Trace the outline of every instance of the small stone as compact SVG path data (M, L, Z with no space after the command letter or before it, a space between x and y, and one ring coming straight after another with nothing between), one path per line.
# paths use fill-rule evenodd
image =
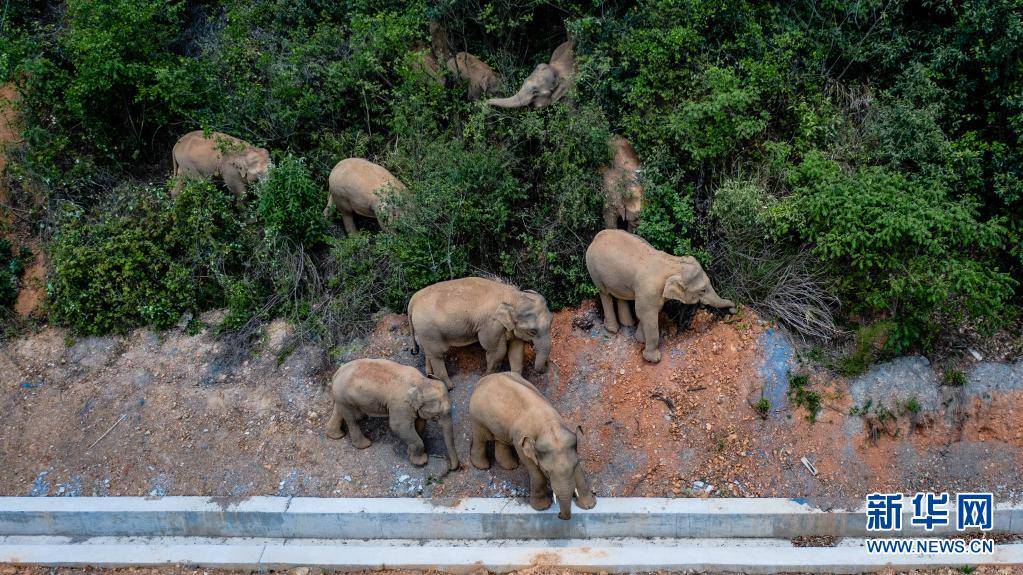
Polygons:
M967 350L973 358L977 361L982 361L983 357L980 353L975 350L971 348Z

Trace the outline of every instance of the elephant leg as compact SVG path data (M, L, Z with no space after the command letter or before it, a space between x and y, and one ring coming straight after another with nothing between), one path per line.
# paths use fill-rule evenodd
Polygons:
M519 464L518 459L513 449L510 445L500 442L495 442L495 459L501 468L508 470L512 470L517 468Z
M619 329L619 325L615 313L613 299L611 295L604 292L600 292L600 297L604 315L604 328L610 333L617 333Z
M618 314L618 319L621 325L631 327L635 325L635 320L631 312L628 300L616 298Z
M351 235L356 233L357 231L354 218L354 212L348 211L341 209L341 216L344 228L347 235Z
M489 374L497 372L507 354L508 344L507 340L501 337L492 348L486 350L487 372L485 373Z
M546 477L540 469L538 465L528 458L517 448L516 450L520 460L524 462L529 475L530 487L530 503L533 508L537 510L543 510L548 509L552 505L553 501L548 489L548 482Z
M511 371L515 372L521 375L523 368L523 359L525 342L518 339L513 339L508 345L508 358Z
M471 436L470 461L473 466L479 469L489 469L490 463L486 453L486 446L487 442L493 440L493 435L486 427L476 422L472 422L471 427Z
M326 425L325 434L328 438L335 439L341 439L347 434L341 425L344 423L341 412L339 408L339 403L335 402L333 407L331 416Z
M647 361L655 363L659 362L661 358L661 353L659 350L659 332L658 321L659 307L648 304L643 304L637 299L637 314L639 318L639 328L637 331L637 339L645 344L643 355ZM642 331L642 336L638 335Z
M425 446L423 441L417 430L418 424L414 415L396 410L392 410L389 415L389 420L390 426L393 432L406 442L408 456L410 460L414 465L419 466L425 465L428 461L428 457L425 451Z
M225 185L235 196L236 200L239 204L244 201L246 194L246 184L239 174L238 174L233 170L228 169L226 170L222 169L222 177Z
M369 439L365 437L358 422L359 416L362 414L353 406L340 403L335 404L339 409L348 428L348 432L353 446L359 449L364 449L369 447L373 443Z
M447 372L443 354L428 353L426 356L432 371L431 374L445 382L449 391L453 389L454 387Z

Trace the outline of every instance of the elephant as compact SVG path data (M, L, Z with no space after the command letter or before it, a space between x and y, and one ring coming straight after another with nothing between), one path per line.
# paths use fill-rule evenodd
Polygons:
M436 83L442 87L446 86L446 77L442 71L439 63L437 59L430 49L422 46L417 46L412 57L411 69L429 79L427 82L431 81Z
M573 80L576 72L573 45L572 41L566 41L556 48L547 64L540 63L525 80L516 94L505 98L493 98L487 101L491 105L503 108L518 108L528 106L539 108L547 106L560 100L573 84Z
M551 347L550 330L553 317L543 296L533 291L521 291L513 286L498 281L477 277L468 277L433 284L416 292L410 299L407 309L412 328L413 354L419 353L420 346L424 352L427 373L436 375L447 383L449 390L453 387L445 366L445 354L452 346L466 346L478 341L486 353L487 373L494 373L507 355L511 370L521 374L525 343L532 343L535 354L534 368L538 373L546 370Z
M619 135L613 135L609 143L613 150L613 157L611 165L601 169L605 199L604 213L605 229L617 229L619 219L624 222L628 231L634 233L638 225L643 203L643 189L639 181L641 166L638 158L629 141Z
M503 85L503 79L488 65L477 57L467 52L459 52L446 59L447 69L457 80L467 82L468 86L468 99L477 100L483 96L493 94L500 90Z
M322 215L329 218L335 208L340 211L346 233L351 234L356 232L354 214L380 219L382 194L390 190L399 192L405 190L405 185L383 167L361 158L347 158L337 163L330 173L328 180L328 200Z
M422 437L427 419L438 422L441 428L447 452L449 470L457 470L459 466L454 440L450 399L447 388L442 381L424 375L415 368L384 359L359 359L344 364L333 375L331 389L333 408L325 433L330 439L342 439L346 434L345 426L354 447L365 450L372 443L363 433L357 421L363 416L388 417L391 430L407 443L407 452L411 463L418 466L425 465L428 461Z
M502 372L485 376L479 380L469 400L469 415L472 430L470 461L475 468L486 469L491 465L486 453L487 442L493 441L495 461L504 469L515 469L520 461L525 463L530 479L530 503L535 510L546 510L553 503L547 489L550 485L559 503L559 519L570 520L573 495L579 508L590 509L596 505L596 501L577 453L577 447L582 428L569 426L541 393L527 380L514 372Z
M171 190L172 196L177 196L184 186L183 178L198 178L220 176L229 190L234 193L238 201L242 201L246 194L248 184L264 179L272 165L269 151L263 148L255 147L244 141L229 135L212 131L208 136L200 129L184 135L177 141L172 150L173 173L177 180Z
M731 314L736 312L735 303L717 295L706 274L695 258L673 256L655 249L642 238L622 230L603 230L596 235L586 251L585 258L588 271L599 293L604 315L604 326L609 333L617 333L620 323L629 327L635 324L627 300L634 300L638 322L636 337L640 343L645 343L643 355L648 362L660 362L658 315L666 299L673 299L688 305L704 304L716 308L727 308ZM617 300L618 318L615 313L614 300Z

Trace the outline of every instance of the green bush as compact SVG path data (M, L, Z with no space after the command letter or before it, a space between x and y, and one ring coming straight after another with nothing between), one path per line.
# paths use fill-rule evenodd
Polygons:
M187 311L197 311L225 303L229 295L224 293L223 278L241 266L245 235L234 214L230 195L209 182L197 181L188 183L174 201L169 200L162 188L125 186L117 191L124 206L92 221L76 213L69 215L50 246L53 272L47 295L50 318L82 334L120 333L139 326L170 327Z
M999 220L981 220L975 200L954 198L935 181L922 181L877 166L848 171L836 162L816 153L808 155L789 175L794 194L785 200L801 220L796 226L788 222L780 224L780 231L813 243L813 252L825 264L840 270L837 287L852 312L889 313L900 323L893 344L895 350L933 336L937 311L958 313L962 317L996 325L1017 283L984 255L1003 247L1005 231Z
M322 214L326 199L326 187L314 181L303 159L289 153L273 166L266 179L256 186L257 204L257 214L266 232L282 235L311 248L323 241L326 224Z
M10 242L0 237L0 310L12 307L17 299L19 283L27 263L31 258L31 253L27 248L23 247L15 253Z

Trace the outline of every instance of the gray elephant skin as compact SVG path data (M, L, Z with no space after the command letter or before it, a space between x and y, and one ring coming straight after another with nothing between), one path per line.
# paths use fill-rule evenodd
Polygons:
M619 135L613 135L608 143L613 152L611 165L600 169L603 181L604 201L604 220L606 229L617 229L620 221L624 222L628 231L634 233L639 223L643 204L644 191L639 180L641 165L637 156L629 141Z
M426 370L447 382L450 390L451 384L444 362L445 353L452 347L465 346L478 342L486 353L487 373L494 373L507 357L512 371L521 373L525 343L531 343L535 353L534 369L539 372L545 371L551 348L550 328L553 317L543 296L533 291L523 291L502 282L476 277L469 277L437 283L422 289L413 295L408 304L408 314L412 328L413 353L423 350L426 360Z
M581 428L568 425L540 392L532 384L516 373L505 372L484 376L476 385L469 402L469 415L472 427L471 464L480 469L487 469L491 465L486 452L487 443L493 441L495 459L502 468L515 469L521 460L528 470L530 485L530 503L534 509L541 510L549 508L553 502L547 488L552 489L559 503L558 518L570 520L573 495L578 506L584 509L591 509L597 504L577 452Z
M201 129L184 135L177 141L172 150L173 174L177 180L171 190L172 196L176 196L184 186L184 179L193 179L211 177L220 177L228 189L235 194L237 200L242 201L245 197L248 185L265 178L271 166L271 159L268 150L256 147L238 138L218 132L212 132L207 136Z
M405 185L382 166L361 158L347 158L337 163L330 173L328 180L328 199L323 214L327 218L331 217L335 209L340 213L346 233L352 234L357 231L354 216L357 214L364 217L380 219L382 215L382 203L388 192L400 192L406 189Z
M572 41L566 41L555 49L548 63L540 63L525 80L516 94L505 98L494 98L487 101L491 105L503 108L518 108L528 106L539 108L547 106L560 100L568 91L572 87L576 70L575 63L573 45Z
M636 324L627 301L634 300L638 322L636 329L636 339L645 345L643 355L646 361L660 362L658 315L666 300L671 299L690 305L702 304L735 312L735 303L718 296L705 272L695 258L674 256L657 250L640 237L621 230L603 230L597 234L586 251L586 266L599 293L604 315L604 325L608 332L616 334L620 325L632 326ZM617 318L615 307L617 301Z
M358 421L365 416L388 417L391 430L406 442L408 456L413 465L425 465L428 461L422 436L427 420L439 423L444 438L450 470L458 470L459 462L455 448L452 424L451 404L446 386L442 381L425 376L415 368L382 359L359 359L342 365L333 376L331 386L333 411L324 431L329 438L341 440L347 433L356 448L365 449L372 444L362 431Z

